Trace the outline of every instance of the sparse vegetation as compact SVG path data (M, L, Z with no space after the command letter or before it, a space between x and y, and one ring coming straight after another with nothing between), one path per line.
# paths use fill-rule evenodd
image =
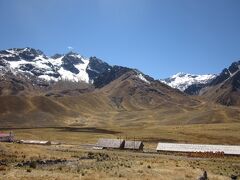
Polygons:
M31 168L36 169L37 168L37 164L36 161L31 161L29 165L30 167Z
M80 132L76 127L68 131L62 131L63 128L20 129L13 131L17 136L22 139L29 137L33 137L36 139L43 139L61 141L63 145L49 146L44 146L32 145L0 143L0 175L6 179L11 176L20 179L30 178L34 179L40 175L45 179L53 179L66 177L73 179L76 177L85 179L108 179L121 178L138 179L140 174L142 179L190 179L196 179L203 174L202 170L207 169L209 179L224 179L240 174L239 167L240 161L240 157L204 158L195 158L182 154L160 153L147 153L127 151L111 150L93 150L83 144L91 144L96 143L99 137L115 137L126 134L124 129L118 129L119 134L108 134L107 131L100 130L107 133ZM153 129L143 129L140 138L144 140L145 148L155 150L157 141L166 138L174 140L176 142L181 142L184 140L188 142L197 142L204 143L208 141L214 143L226 143L225 137L233 137L229 142L233 144L239 142L239 134L229 130L231 129L239 132L240 128L238 125L228 124L223 125L209 125L165 126L158 131ZM138 132L133 129L130 133L136 137ZM111 129L111 131L116 131L116 129ZM204 129L207 131L200 131Z

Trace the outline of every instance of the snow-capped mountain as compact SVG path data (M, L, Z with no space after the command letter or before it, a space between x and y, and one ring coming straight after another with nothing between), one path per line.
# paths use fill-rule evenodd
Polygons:
M57 54L51 57L46 56L44 53L39 50L36 50L32 48L16 48L12 49L4 50L0 51L0 71L4 71L8 70L15 74L20 73L24 74L24 75L37 77L40 79L48 81L54 81L65 80L77 82L82 81L88 83L92 83L97 76L99 74L111 68L111 66L99 59L95 57L86 58L74 52L70 52L64 55Z
M79 54L74 52L70 52L66 54L56 54L51 57L46 56L42 51L31 48L14 48L0 51L0 74L5 74L10 71L13 75L24 76L30 79L34 78L35 79L46 82L56 82L60 81L65 80L73 82L83 82L93 84L97 87L101 87L106 84L119 77L124 73L128 71L132 70L136 72L138 78L142 81L149 84L148 77L142 73L140 71L124 67L118 66L111 66L102 60L95 57L86 58ZM106 76L104 78L101 76Z
M202 84L200 85L206 84L212 81L212 80L217 76L213 74L203 75L197 75L182 73L177 73L177 74L172 76L172 77L161 80L160 81L174 88L178 89L182 91L185 91L189 86L197 84L196 85Z

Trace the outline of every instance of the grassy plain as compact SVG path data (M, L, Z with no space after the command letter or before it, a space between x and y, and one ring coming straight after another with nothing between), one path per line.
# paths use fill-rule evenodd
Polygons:
M158 142L175 142L196 143L219 144L239 144L240 140L240 123L228 123L230 124L182 125L166 126L140 128L139 127L123 128L117 128L113 126L106 129L102 129L85 127L64 127L17 129L12 129L15 135L16 139L28 139L57 141L63 143L60 145L42 146L11 143L0 143L0 179L97 179L179 179L196 179L203 173L203 169L207 171L210 179L229 179L231 175L240 175L240 157L234 157L227 156L223 158L194 158L179 154L159 153L154 152ZM92 150L90 145L95 143L99 137L137 139L144 141L145 149L148 153L113 150ZM3 132L8 132L10 129L2 129Z

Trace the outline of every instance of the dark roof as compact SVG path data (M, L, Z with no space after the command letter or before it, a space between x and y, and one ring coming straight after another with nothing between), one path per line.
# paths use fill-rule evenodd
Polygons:
M143 145L142 141L125 141L124 149L136 149L136 150L141 148L142 145L143 147Z
M96 145L97 147L110 148L119 148L123 147L124 143L124 140L122 139L106 139L100 138L102 139L99 139Z

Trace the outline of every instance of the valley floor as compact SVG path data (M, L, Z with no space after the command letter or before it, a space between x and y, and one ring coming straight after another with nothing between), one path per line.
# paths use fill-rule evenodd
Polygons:
M119 129L112 128L106 129L101 129L85 127L66 127L44 128L12 129L16 139L23 139L46 140L61 142L61 145L42 146L11 143L0 143L0 179L120 179L196 179L202 175L204 170L206 170L210 179L229 179L231 175L240 175L240 156L226 156L222 158L193 158L186 155L167 153L155 153L157 142L175 142L196 143L219 144L239 144L240 140L240 124L236 123L232 124L187 125L181 126L161 126L156 129L152 128L138 129L131 128ZM139 139L144 141L144 149L149 153L114 150L94 150L90 147L97 142L100 137L115 138ZM2 129L3 132L9 132L9 129Z

